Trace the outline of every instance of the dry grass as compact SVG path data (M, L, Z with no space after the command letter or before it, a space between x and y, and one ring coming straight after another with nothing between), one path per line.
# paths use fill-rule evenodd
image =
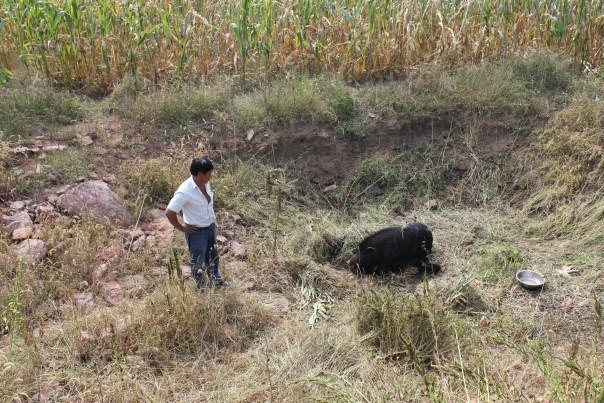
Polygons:
M210 104L189 127L201 140L184 137L181 145L163 146L161 155L110 167L118 179L118 189L144 220L147 201L166 201L186 174L190 156L208 153L204 117L209 115L216 132L228 136L243 128L233 116L249 119L252 126L280 120L284 126L310 120L327 126L358 119L367 111L406 123L457 112L473 124L456 128L450 155L439 149L436 162L471 152L473 161L454 188L431 188L431 193L390 192L408 199L414 208L397 213L376 199L355 199L355 209L315 190L294 168L273 166L257 155L223 155L212 184L218 198L219 229L233 231L235 239L247 246L247 257L240 258L227 251L221 257L222 270L231 287L195 293L193 281L167 277L166 263L173 250L159 251L147 246L130 253L115 226L96 220L49 216L38 233L53 251L45 260L31 267L20 266L11 250L10 232L0 232L0 400L167 401L468 401L601 400L604 392L602 374L602 242L601 162L598 155L601 126L598 85L594 84L573 102L562 92L574 87L552 88L553 81L531 81L525 71L543 71L532 65L513 73L527 82L524 88L498 82L479 95L477 87L488 85L487 74L469 69L439 78L426 73L420 82L341 89L341 81L312 78L288 83L323 85L339 95L331 97L325 92L297 93L307 101L287 99L279 106L277 100L287 91L287 80L267 90L268 104L262 92L247 92L226 103L209 101L202 89L190 95ZM442 274L421 279L413 268L388 277L356 276L343 264L362 237L385 226L406 224L415 219L429 225L435 237L433 260L443 265ZM542 132L522 131L531 148L513 148L514 153L526 153L536 163L520 165L532 190L525 209L515 208L500 197L510 178L507 155L487 156L482 147L488 120L510 116L514 125L521 125L536 105L528 98L515 105L510 99L535 92L558 108L569 102ZM120 281L137 274L142 282L114 307L103 300L100 283L92 283L91 270L107 263L107 276ZM365 187L381 177L393 189L404 174L399 159L374 157L363 168ZM516 269L532 267L546 276L546 286L538 292L525 291L514 282ZM134 84L105 105L141 105L151 90ZM188 126L187 111L162 115L152 105L148 112L166 127ZM74 307L75 292L93 292L97 306L87 315ZM424 199L435 194L444 200L435 211L422 207ZM178 109L176 92L168 92L158 105ZM179 259L186 255L183 238L176 236L173 246ZM428 188L439 176L414 177L420 185ZM568 276L559 270L569 264L577 271ZM227 130L220 132L221 113L226 113ZM539 110L539 119L547 117L551 106ZM143 140L153 147L160 141L148 136ZM545 68L546 76L560 74L555 68ZM474 73L479 86L468 83ZM138 122L136 113L123 118ZM417 164L430 167L431 158ZM445 98L452 106L439 104Z

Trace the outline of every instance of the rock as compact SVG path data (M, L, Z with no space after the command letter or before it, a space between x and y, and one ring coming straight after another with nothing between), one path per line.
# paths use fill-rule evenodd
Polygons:
M113 327L116 334L121 334L128 329L129 326L133 323L133 319L131 315L128 315L117 318ZM112 336L111 327L107 327L99 334L102 339Z
M156 207L158 209L162 210L162 214L164 212L167 207L167 205L163 203L157 202L158 201L154 202L154 207Z
M86 181L72 187L64 194L60 196L57 204L60 208L77 215L88 214L97 218L108 218L112 221L129 221L132 216L123 203L120 202L115 194L104 181Z
M58 196L54 194L51 194L47 196L47 202L53 205L55 205L58 201Z
M153 246L160 251L170 247L172 245L174 234L174 228L170 223L164 213L164 210L158 209L153 209L148 213L153 219L151 222L141 226L142 229L153 233L154 236L152 240L148 239L148 244Z
M30 238L33 234L33 228L31 227L21 227L23 228L18 228L13 231L12 236L12 241L16 242L24 240Z
M328 186L323 189L323 193L329 193L334 191L335 189L336 191L337 185L335 184L331 184L333 185Z
M254 130L251 129L246 132L246 139L248 142L252 140L254 136Z
M5 226L9 229L13 230L18 228L29 227L33 229L34 225L29 215L26 211L22 211L12 216L2 216L2 221Z
M137 251L144 247L146 241L146 237L143 233L143 235L134 241L131 245L131 250L133 251ZM127 247L130 248L129 244Z
M95 283L107 272L108 268L107 264L103 263L95 268L92 272L91 275L92 282Z
M227 242L227 238L221 235L217 235L216 238L217 243L218 245L222 245L226 243Z
M235 235L236 234L232 231L230 230L227 230L223 231L224 237L225 235L228 239L232 239Z
M130 230L121 230L122 236L123 241L127 248L132 242L144 236L144 233L142 229L138 228Z
M223 326L223 330L226 335L229 339L234 339L235 335L235 329L233 325L229 323L225 323Z
M36 216L38 217L47 215L47 214L52 212L56 209L55 208L52 204L48 203L44 203L46 204L40 204L35 207Z
M121 301L124 297L124 293L120 284L115 281L110 281L102 285L102 290L103 296L107 302L111 305L115 305Z
M124 290L127 295L133 294L136 291L143 288L145 282L144 280L144 276L140 274L136 274L138 275L133 275L127 276L121 279L122 286Z
M187 278L191 277L191 266L187 264L184 264L180 266L180 267L182 275L183 278Z
M90 292L84 292L82 293L75 294L74 299L75 304L77 308L81 314L86 314L92 310L95 306L93 294Z
M114 174L109 174L102 177L102 180L107 183L114 183L116 182L116 178Z
M79 135L81 136L77 136L78 140L81 145L86 146L93 144L94 141L93 140L89 135Z
M116 260L124 254L124 250L119 243L115 242L108 246L97 254L97 259L104 261Z
M16 154L22 154L26 156L30 156L34 154L35 151L31 148L26 147L22 146L20 146L12 149L11 151Z
M243 245L235 241L231 241L230 244L230 250L233 255L234 256L238 258L244 258L246 255L246 247Z
M263 300L262 305L274 312L284 313L282 314L288 313L291 309L291 303L285 296L277 294L267 294Z
M56 188L54 191L55 191L57 195L59 195L63 194L73 186L71 185L67 184L69 185L64 185Z
M58 144L53 144L51 145L50 145L42 147L42 151L46 152L50 152L61 151L65 150L67 147L66 145Z
M24 201L14 201L10 204L9 208L13 210L21 210L25 208L25 204Z
M433 199L431 199L424 204L425 208L429 209L430 210L434 210L438 209L439 205L439 203L437 200Z
M27 239L22 242L18 244L12 246L12 248L18 256L20 256L22 260L29 264L35 263L43 259L47 254L49 249L47 245L42 240L38 239Z

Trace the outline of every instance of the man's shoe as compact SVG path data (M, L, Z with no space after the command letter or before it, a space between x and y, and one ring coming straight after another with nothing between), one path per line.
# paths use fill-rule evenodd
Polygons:
M225 280L221 279L216 279L215 281L215 285L218 286L227 286L228 284Z

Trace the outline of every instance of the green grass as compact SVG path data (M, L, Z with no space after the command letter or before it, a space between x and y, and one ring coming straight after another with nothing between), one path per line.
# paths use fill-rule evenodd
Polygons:
M0 90L0 130L6 139L26 138L30 129L40 127L50 130L58 126L65 125L79 121L84 118L84 112L79 98L67 92L55 91L49 88L41 87L12 85L8 88Z
M52 152L40 159L41 163L50 167L58 173L60 178L60 182L66 184L72 183L78 178L83 177L87 177L90 172L94 172L95 165L90 151L86 149L67 149L62 151Z
M414 205L419 205L439 195L445 187L447 174L456 161L440 162L439 154L434 152L433 148L429 146L418 148L398 154L386 155L375 154L360 161L355 170L345 181L343 189L339 195L341 203L362 206L370 200L374 203L383 203L384 207L403 211Z

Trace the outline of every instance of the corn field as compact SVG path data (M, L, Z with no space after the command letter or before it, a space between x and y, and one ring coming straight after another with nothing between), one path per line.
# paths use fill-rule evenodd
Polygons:
M141 75L156 82L172 78L203 79L220 74L236 74L242 77L271 77L285 71L328 71L352 79L398 75L411 68L429 63L451 66L455 64L497 59L513 53L527 53L540 48L563 53L590 69L601 68L604 58L604 6L602 0L356 0L223 0L219 1L205 0L0 0L0 75L8 75L13 67L20 63L57 83L70 87L109 92L114 84L126 74Z

